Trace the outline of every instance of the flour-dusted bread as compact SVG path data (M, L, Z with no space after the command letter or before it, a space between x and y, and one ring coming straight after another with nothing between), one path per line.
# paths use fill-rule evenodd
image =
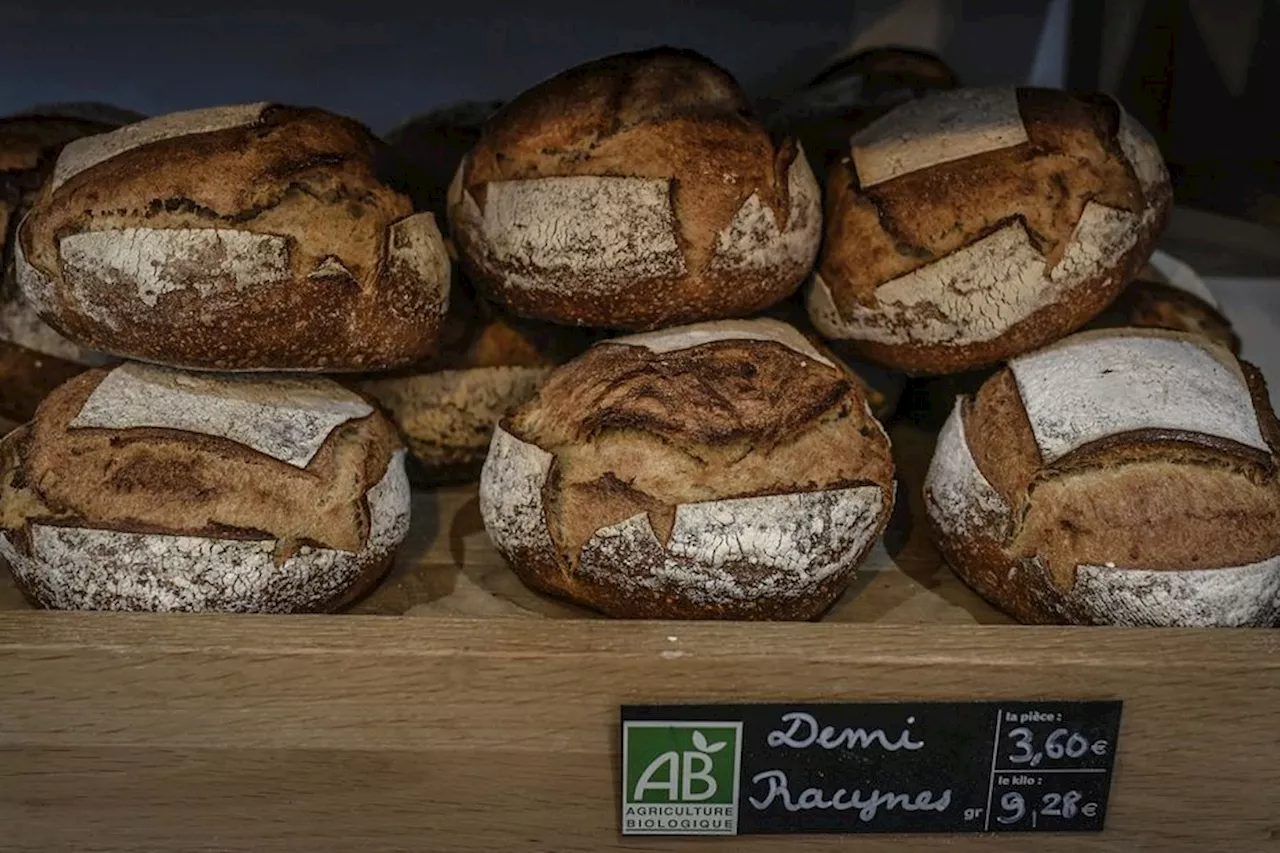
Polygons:
M1141 268L1165 222L1171 197L1168 173L1153 139L1116 103L1105 96L1083 97L1046 89L991 88L937 93L902 105L852 137L848 157L832 169L827 185L826 242L807 295L811 317L824 336L851 340L868 358L915 373L950 373L973 369L1034 349L1079 328L1104 309Z
M61 152L50 179L17 233L15 257L19 285L41 317L76 342L123 357L194 369L344 371L386 368L419 360L433 353L448 297L449 265L442 239L431 213L413 214L411 200L395 188L386 147L358 123L320 110L254 103L171 114L70 143Z
M1039 352L1014 359L971 399L961 399L941 433L925 486L928 517L938 547L959 576L998 607L1025 622L1174 626L1270 626L1280 621L1280 481L1276 478L1280 431L1258 370L1200 336L1157 330L1102 330L1080 333Z
M1169 329L1202 335L1239 355L1241 343L1230 321L1222 312L1219 302L1207 285L1191 266L1166 252L1156 250L1135 279L1126 286L1120 297L1089 325L1100 328L1125 326Z
M9 434L0 445L0 551L24 592L36 605L61 609L163 610L294 612L338 609L372 586L390 563L409 526L409 494L403 450L393 428L365 399L327 379L280 376L242 377L193 374L133 363L81 373L48 397L31 423Z
M16 281L14 269L14 236L18 225L52 172L59 153L66 144L76 139L107 132L125 123L109 114L88 118L78 112L71 116L53 112L52 105L48 111L0 118L0 231L3 241L0 245L0 263L3 267L0 283L0 341L33 351L32 357L41 354L83 364L101 364L106 362L103 355L79 346L46 325L22 296Z
M411 119L384 136L403 168L408 191L418 209L432 211L442 222L448 213L446 201L449 186L463 158L479 140L484 123L503 105L502 101L466 101L438 109Z
M601 342L552 374L534 399L498 424L480 482L480 511L492 541L527 585L620 618L806 619L819 616L832 604L885 526L894 502L894 471L889 441L849 373L819 353L797 330L774 320L703 323Z
M595 336L585 330L512 317L460 287L455 287L439 356L427 365L360 380L354 387L376 400L400 429L418 465L411 471L426 485L477 480L486 455L498 420L531 398L553 369L584 351Z
M752 115L745 97L732 76L696 53L664 48L613 56L575 67L523 93L489 121L479 142L464 160L449 191L450 226L465 269L484 294L522 316L567 324L634 330L756 313L793 292L813 265L822 232L818 184L795 141L776 143Z

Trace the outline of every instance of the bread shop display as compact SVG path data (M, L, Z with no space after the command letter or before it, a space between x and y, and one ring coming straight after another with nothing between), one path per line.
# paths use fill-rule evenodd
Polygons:
M1280 432L1262 374L1241 356L1241 338L1194 269L1158 247L1171 207L1170 175L1150 134L1109 96L1026 87L965 88L935 56L890 51L831 71L768 116L757 112L737 81L708 56L658 48L603 57L563 71L511 98L425 113L381 141L361 123L318 108L268 103L221 105L156 117L18 116L0 120L5 273L0 319L1 414L21 424L0 443L0 553L25 601L38 608L303 613L307 611L517 613L573 618L853 621L876 618L868 602L943 584L985 621L1130 626L1273 626L1280 622ZM821 99L853 77L888 94L826 114ZM939 417L919 420L896 396L930 382ZM897 566L950 566L948 579Z

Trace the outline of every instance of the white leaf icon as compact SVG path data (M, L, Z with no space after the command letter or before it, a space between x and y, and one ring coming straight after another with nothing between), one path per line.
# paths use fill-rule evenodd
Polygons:
M695 730L692 737L693 742L695 747L699 750L706 753L715 753L723 749L727 744L727 742L709 743L702 732Z

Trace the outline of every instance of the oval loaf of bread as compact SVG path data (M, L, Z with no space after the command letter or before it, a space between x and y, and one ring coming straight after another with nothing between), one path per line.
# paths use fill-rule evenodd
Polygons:
M321 110L254 104L170 114L73 142L62 149L51 178L16 234L15 261L20 287L42 318L75 341L123 357L194 369L348 371L384 368L413 362L433 354L447 301L449 265L442 238L430 213L414 214L409 198L392 186L386 147L358 123Z
M1166 219L1171 197L1168 172L1153 140L1118 104L1105 96L1081 97L1054 90L995 88L943 92L905 103L852 137L849 156L834 167L827 183L826 242L806 298L815 324L826 337L849 339L870 358L913 373L953 373L984 366L1048 343L1078 328L1104 309L1143 265Z
M751 114L744 95L731 76L697 53L662 49L612 56L573 68L530 89L499 111L460 167L448 194L450 225L465 268L482 292L522 316L569 324L634 330L755 313L794 291L813 265L821 235L821 204L816 179L794 140L776 145Z
M970 399L961 397L942 431L924 487L928 517L938 548L959 576L998 607L1025 622L1173 626L1270 626L1280 621L1280 484L1276 472L1280 432L1259 372L1203 337L1159 330L1091 330L1010 362Z
M480 481L480 510L492 541L527 585L615 616L647 618L815 619L833 603L887 523L894 501L894 472L888 440L849 373L826 358L792 327L772 320L711 322L604 341L553 373L534 399L498 424Z
M0 550L23 590L35 604L58 609L189 610L290 612L338 609L368 589L389 565L409 526L409 491L402 449L393 427L362 398L327 379L268 376L257 378L189 374L132 362L109 370L91 370L69 381L48 397L31 423L7 436L0 445Z

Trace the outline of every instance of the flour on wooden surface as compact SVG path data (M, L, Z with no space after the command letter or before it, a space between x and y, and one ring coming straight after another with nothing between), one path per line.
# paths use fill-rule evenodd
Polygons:
M1252 399L1239 370L1233 370L1203 344L1191 338L1120 334L1083 336L1080 340L1069 339L1054 347L1014 359L1010 363L1038 445L1047 464L1079 447L1103 437L1141 429L1181 430L1220 437L1271 453L1261 434Z
M1270 627L1280 623L1280 556L1246 566L1200 570L1168 571L1137 570L1111 566L1079 566L1069 597L1075 606L1082 609L1096 622L1124 626L1210 627Z
M284 612L318 606L344 593L367 566L384 557L402 542L409 528L410 492L404 464L404 451L396 452L382 478L367 494L371 530L359 553L305 546L278 565L275 558L276 540L238 540L114 531L31 524L31 557L19 553L6 534L0 534L0 552L21 581L56 608L94 610Z
M1191 266L1177 258L1161 250L1155 250L1149 260L1150 265L1160 274L1167 283L1202 300L1214 308L1220 308L1219 303L1204 281Z
M229 439L299 468L305 468L334 429L346 422L370 416L374 409L356 394L331 381L284 376L257 378L233 375L195 374L137 363L126 363L112 370L92 392L68 428L127 429L145 427L165 428Z
M555 554L555 547L551 539L542 494L554 457L545 450L517 438L499 426L495 429L488 456L482 470L479 492L479 504L484 525L496 547L505 554L526 550L547 555Z
M924 491L928 513L939 529L953 536L969 536L978 535L1003 540L1007 534L1012 510L978 468L968 444L962 414L962 401L958 399L940 432L924 484Z
M808 358L831 367L836 366L830 359L822 355L804 335L788 324L768 318L759 319L714 321L669 328L657 331L617 337L603 342L600 346L621 345L644 347L655 353L667 353L690 349L715 342L735 340L753 340L777 342Z
M931 95L902 104L854 135L850 141L852 159L861 187L867 188L906 174L991 151L1027 143L1028 137L1018 106L1016 89L1003 87L964 89Z
M122 319L101 305L101 299L92 292L105 286L124 292L133 291L141 305L133 310L155 307L160 295L193 287L205 299L212 294L274 285L291 279L288 240L276 235L221 229L166 229L130 228L115 230L93 231L63 236L59 245L64 273L81 308L88 315L115 328Z
M489 182L483 212L470 194L464 192L461 207L464 226L480 232L492 261L503 266L510 279L531 290L570 293L594 292L600 294L633 287L636 280L682 275L687 267L676 239L669 179L581 176Z
M792 598L804 596L833 575L850 569L876 533L887 510L880 487L862 486L845 489L711 501L677 506L671 537L664 550L644 513L598 530L580 551L578 570L583 574L621 587L675 592L699 604L718 605L767 598Z
M785 225L780 225L773 209L761 202L758 193L753 193L744 203L728 226L717 234L710 268L732 271L807 270L812 266L820 244L822 220L820 188L801 149L788 170L788 190L789 206Z
M179 112L142 120L107 133L74 140L63 148L55 165L51 186L53 192L73 176L111 158L138 147L173 138L219 131L252 124L257 121L269 103L226 106Z

